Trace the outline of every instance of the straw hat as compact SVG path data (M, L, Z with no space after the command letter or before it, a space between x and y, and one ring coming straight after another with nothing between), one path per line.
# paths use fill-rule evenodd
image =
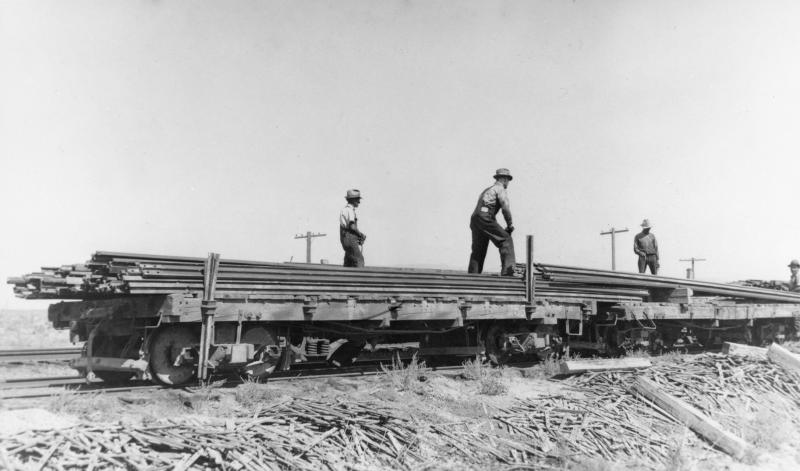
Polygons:
M362 197L360 191L357 189L348 189L345 198L349 200L352 199L361 199Z
M506 177L510 180L514 179L510 173L509 169L505 168L498 168L495 173L494 178L502 177Z

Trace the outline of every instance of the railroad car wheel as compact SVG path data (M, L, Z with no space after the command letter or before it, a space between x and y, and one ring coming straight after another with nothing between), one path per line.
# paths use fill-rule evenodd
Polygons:
M242 342L255 344L256 348L259 348L265 345L278 345L278 338L275 332L262 326L255 326L245 329L242 338Z
M196 376L196 367L193 362L185 362L176 366L175 364L178 357L184 353L186 348L193 348L197 346L199 338L191 329L185 326L170 326L158 330L150 344L150 352L149 367L153 378L158 382L165 385L176 386L186 384Z
M501 323L495 323L490 326L486 332L484 343L486 356L492 364L497 366L505 364L511 356L512 352L506 337L507 330Z
M278 336L274 329L269 329L263 326L254 326L246 329L242 337L242 342L254 344L256 351L256 360L248 364L242 371L249 379L259 381L267 378L277 369L289 369L287 368L282 368L281 361L288 352L280 348Z

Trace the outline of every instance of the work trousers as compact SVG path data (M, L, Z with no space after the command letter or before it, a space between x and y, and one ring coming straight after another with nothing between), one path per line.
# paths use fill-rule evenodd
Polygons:
M659 265L657 256L654 254L650 254L645 256L640 255L638 261L638 267L639 273L644 273L649 266L651 274L656 275L658 271Z
M515 254L512 236L499 225L493 216L488 213L477 212L473 214L471 218L470 225L472 236L472 241L471 252L468 269L468 273L482 273L489 242L491 241L499 250L501 262L501 275L508 276L512 276L515 264Z
M795 312L793 315L794 335L795 339L800 339L800 314L799 314Z
M364 267L364 260L361 248L359 237L352 232L344 230L340 230L340 241L345 253L344 256L344 267Z

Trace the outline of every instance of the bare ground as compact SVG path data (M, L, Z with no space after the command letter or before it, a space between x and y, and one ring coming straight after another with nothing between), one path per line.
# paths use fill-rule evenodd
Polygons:
M307 445L314 445L295 465L274 464L277 470L321 465L334 469L561 469L592 470L631 469L689 470L694 469L742 470L763 469L794 469L800 466L796 445L800 442L800 406L788 395L777 394L729 398L713 416L759 450L740 462L713 448L686 428L656 414L644 404L622 393L607 398L598 378L550 379L545 365L527 369L493 369L469 362L460 373L438 374L420 366L390 369L380 376L363 378L333 378L262 384L247 383L232 387L218 385L186 390L162 390L146 393L75 395L64 393L33 403L7 402L0 405L0 434L8 444L47 438L41 446L47 448L52 428L65 427L106 430L108 441L132 431L160 430L165 424L195 434L200 424L217 424L217 432L201 429L220 437L239 430L241 422L269 416L291 417L289 429L276 423L269 433L294 434ZM348 428L360 414L351 410L377 410L397 423L410 424L417 441L408 447L414 452L405 457L383 456L380 447L358 449L359 433ZM341 443L331 442L330 431L310 426L297 411L310 404L331 410L331 427L336 427L335 414L347 410L354 414L350 425L341 426ZM191 469L218 469L210 458L193 462ZM192 457L191 443L164 456ZM5 448L12 463L26 459ZM674 366L682 361L679 357L659 361ZM542 456L520 451L525 447L537 450ZM520 429L505 428L504 422L515 422ZM20 422L20 412L36 419ZM28 465L42 457L31 453ZM601 423L590 422L586 417L603 418ZM639 431L626 431L633 424ZM616 373L622 379L632 375ZM287 448L290 455L298 452Z
M176 469L401 469L428 470L495 469L499 470L550 469L598 470L635 469L678 470L800 469L800 381L762 362L733 361L707 356L671 356L655 359L653 368L637 374L673 379L663 386L720 422L725 428L752 445L754 451L741 461L734 460L684 427L624 391L634 373L593 374L566 379L552 379L553 363L526 369L496 369L468 361L461 372L435 373L416 363L409 367L388 367L381 376L239 384L233 388L220 384L182 390L162 390L140 393L75 395L64 392L42 400L8 400L0 402L0 468L85 469ZM0 367L0 378L63 375L63 365L20 364ZM15 327L14 335L4 328L4 344L18 348L24 334L40 339L50 336L34 326Z

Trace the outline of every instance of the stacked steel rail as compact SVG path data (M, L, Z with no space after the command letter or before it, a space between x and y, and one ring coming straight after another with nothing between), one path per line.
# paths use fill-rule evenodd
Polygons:
M280 300L306 295L324 295L333 299L350 296L488 298L525 302L525 277L503 277L489 274L477 275L451 270L409 269L374 267L356 269L321 264L273 263L242 260L221 260L216 289L216 299ZM38 272L8 279L18 297L30 299L97 299L117 296L185 293L202 296L204 258L148 255L111 252L97 252L84 264L45 268ZM800 303L800 295L766 289L620 272L543 264L535 264L536 298L580 299L613 302L650 300L654 290L691 287L697 295L718 296L764 301Z
M663 289L670 290L680 287L691 288L696 296L713 296L735 298L751 301L766 301L784 303L800 303L800 294L791 292L782 292L771 289L730 284L716 283L632 273L545 264L537 264L536 269L547 279L554 283L570 285L616 288L635 288L652 290Z
M276 299L301 295L324 295L333 297L360 296L464 297L503 298L521 302L525 301L525 283L521 277L501 277L494 275L473 275L451 270L432 270L373 267L356 269L327 265L258 262L237 260L222 260L217 279L216 299ZM203 258L147 255L109 252L98 252L84 265L89 270L83 273L82 283L62 284L58 274L65 276L65 272L34 273L9 279L19 297L31 299L92 299L124 295L144 295L178 293L201 294L203 285ZM601 288L583 287L577 290L571 287L564 289L556 284L552 286L542 277L537 276L537 293L541 296L606 300L610 301L640 300L649 294L646 290L634 288Z

